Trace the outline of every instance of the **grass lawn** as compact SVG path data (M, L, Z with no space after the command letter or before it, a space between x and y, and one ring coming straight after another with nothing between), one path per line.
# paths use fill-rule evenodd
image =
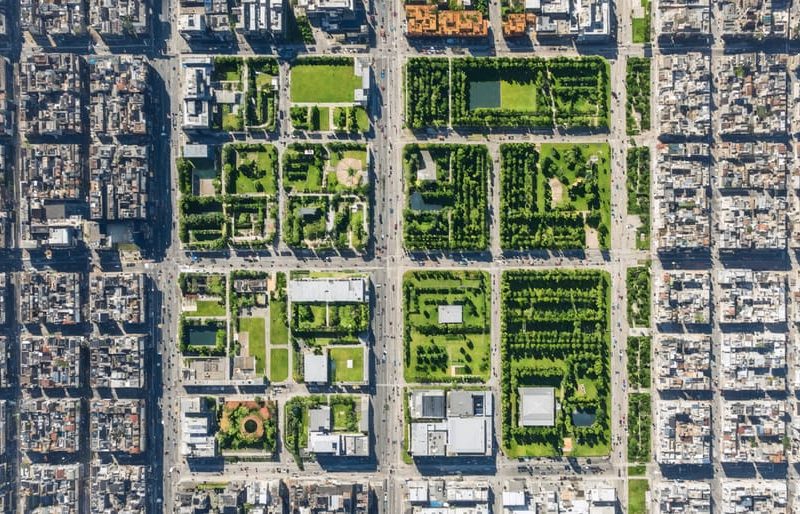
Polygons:
M236 165L237 169L241 166L247 166L255 163L255 175L251 177L241 172L236 173L234 188L236 194L244 194L260 192L268 194L275 194L277 191L277 185L273 171L275 165L272 154L274 147L269 150L251 151L236 151ZM261 191L258 190L257 185L260 185ZM273 155L277 158L277 152Z
M644 10L644 17L638 18L636 17L632 18L632 42L636 44L641 43L650 43L650 33L651 29L650 22L651 13L650 0L641 0L641 4Z
M224 303L220 300L200 300L196 302L196 311L192 312L187 312L186 315L190 317L222 317L226 315Z
M353 103L354 89L361 87L361 79L354 74L353 66L347 65L299 65L292 68L290 93L292 102L317 103Z
M646 466L644 465L633 465L628 467L628 475L631 476L644 476L646 473Z
M333 425L333 430L336 432L349 432L353 428L351 425L351 421L356 414L353 407L354 406L338 403L332 405Z
M272 82L273 76L265 73L257 72L255 77L256 87L259 91L265 88L271 88L271 84Z
M488 294L491 286L487 274L480 272L422 272L409 272L404 277L404 304L405 322L409 328L405 333L404 349L406 358L404 373L407 381L412 382L452 381L461 378L474 378L481 381L486 380L489 374L490 348L490 336L488 316L489 305ZM439 324L438 319L439 306L461 306L462 323Z
M628 481L628 514L646 514L648 511L646 503L646 493L649 489L649 481L642 479L632 479Z
M270 348L270 372L269 377L271 382L281 382L287 380L288 376L288 369L289 351L285 348Z
M578 179L576 172L581 164L571 168L565 164L565 154L572 152L574 147L579 147L586 162L597 158L597 191L599 195L600 214L602 223L610 230L611 224L610 208L611 189L610 146L606 143L587 143L583 144L561 143L546 143L541 145L540 156L540 163L544 162L548 157L555 161L558 171L557 175L566 180L567 184L559 206L569 207L577 211L584 211L591 210L587 200L587 195L580 195L572 199L566 190L570 186L576 183ZM537 198L544 198L544 188L545 180L540 180L536 183L538 187ZM545 204L540 202L539 208L542 213L545 209ZM601 239L601 248L607 248L609 244L604 244ZM558 155L557 159L555 151Z
M356 107L355 110L356 118L356 122L359 132L364 133L368 131L370 127L368 114L366 110L362 107Z
M364 377L363 366L363 347L331 347L329 350L329 357L333 365L332 378L332 382L363 382ZM352 360L352 368L348 368L347 364L348 360Z
M270 304L270 345L284 345L288 344L288 322L287 305L285 300L273 300Z
M536 85L532 83L513 82L501 81L501 108L504 109L519 111L536 111Z
M265 320L262 318L244 317L239 319L239 332L248 332L248 351L250 356L255 357L256 361L256 373L261 376L265 370L266 345L265 336Z
M320 119L319 130L322 131L329 131L331 127L330 120L330 107L320 107L319 110L320 115Z
M243 124L242 117L237 114L230 112L230 107L224 108L222 114L222 131L241 131L243 128Z

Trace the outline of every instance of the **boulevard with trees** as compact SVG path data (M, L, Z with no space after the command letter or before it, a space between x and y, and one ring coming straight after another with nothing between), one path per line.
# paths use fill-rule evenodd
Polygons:
M650 173L650 148L645 146L641 147L628 147L626 158L627 182L627 208L628 214L638 215L641 223L636 232L636 248L642 250L649 250L650 246L650 188L651 184Z
M641 57L629 56L626 63L626 130L628 135L636 135L651 128L650 102L651 88L650 59Z
M637 266L628 268L626 274L627 296L628 303L627 308L628 319L630 327L641 327L646 328L650 326L650 307L651 283L649 263L642 266Z
M608 454L611 440L610 413L610 330L610 276L604 271L583 269L579 270L516 270L503 272L501 283L502 442L504 451L509 457L538 456L600 456ZM554 387L557 406L554 426L524 427L519 424L520 387Z

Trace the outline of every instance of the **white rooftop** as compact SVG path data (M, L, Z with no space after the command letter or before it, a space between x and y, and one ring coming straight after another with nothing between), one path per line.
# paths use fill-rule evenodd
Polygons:
M520 407L519 426L553 426L555 423L555 389L552 387L525 387L519 389Z

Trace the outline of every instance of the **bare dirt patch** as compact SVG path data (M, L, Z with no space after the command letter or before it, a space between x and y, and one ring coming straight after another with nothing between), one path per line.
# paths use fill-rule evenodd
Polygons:
M336 168L336 176L339 183L344 185L347 187L355 187L361 184L363 179L363 172L361 160L353 158L344 158L337 163Z
M600 249L599 234L596 229L586 226L585 231L586 247L589 249Z
M563 198L564 192L564 186L560 180L555 177L550 178L548 183L550 187L551 191L551 208L554 208L560 204Z

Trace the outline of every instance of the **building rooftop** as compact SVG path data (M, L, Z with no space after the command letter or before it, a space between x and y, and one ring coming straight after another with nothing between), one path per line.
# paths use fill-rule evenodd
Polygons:
M723 462L742 463L764 463L779 464L785 462L784 438L786 437L787 405L783 400L761 400L743 401L722 401L721 428L719 437L720 445L720 457Z
M488 35L489 22L480 11L472 10L440 10L436 5L414 5L406 4L404 7L406 15L406 34L410 37L484 37Z
M721 480L721 501L719 507L720 514L737 514L743 512L750 512L763 514L781 512L785 512L787 507L787 491L786 480L731 480Z
M148 4L143 0L89 0L89 20L90 26L103 36L115 37L146 36L148 28Z
M711 338L707 335L682 334L680 335L659 335L656 339L653 370L654 369L656 385L659 390L711 390Z
M493 455L493 398L490 391L427 389L412 389L408 394L409 415L410 419L409 427L408 452L415 457L470 455Z
M441 324L459 324L463 323L463 305L440 305L438 308L438 322Z
M81 400L73 398L48 399L44 398L26 398L19 405L19 440L20 448L24 451L46 454L53 452L76 453L80 450Z
M31 513L43 513L52 511L52 506L58 505L58 514L78 514L81 510L81 466L77 464L25 464L20 467L19 489L18 500L18 512Z
M145 278L143 273L115 273L101 272L89 274L90 293L90 315L93 322L101 324L111 323L134 324L141 324L145 322L147 293L145 287Z
M327 384L329 380L329 371L327 351L323 351L323 355L317 355L313 353L309 352L303 354L303 365L304 373L303 378L306 383L323 384Z
M555 389L552 387L521 387L519 391L520 404L519 419L520 426L528 427L537 426L555 426Z
M80 388L81 366L80 352L86 338L79 336L63 336L59 335L39 336L24 335L20 339L20 386L25 387L56 388Z
M657 162L653 186L653 235L656 239L656 246L660 252L667 252L691 250L704 250L710 248L710 156L708 144L657 144Z
M100 513L116 512L130 514L140 513L146 514L148 502L147 496L146 467L142 465L122 465L111 463L103 463L97 459L91 465L90 500L91 512Z
M700 465L710 463L712 438L711 433L711 403L707 401L667 400L662 400L657 403L657 410L655 418L656 431L654 435L656 460L660 465Z
M707 271L663 271L654 277L655 307L655 319L657 324L674 325L687 325L706 324L710 323L711 301L711 273Z
M720 387L725 390L742 391L784 391L786 386L786 353L787 335L782 333L760 332L723 332L721 336L720 349Z
M717 290L718 314L720 323L781 323L787 321L786 298L786 276L779 272L765 272L740 269L722 269L717 272L716 281L718 286Z
M690 52L685 54L674 54L660 56L657 61L657 87L658 91L657 114L661 134L687 136L709 136L711 127L711 73L710 58L698 52Z
M659 513L668 514L711 514L711 485L705 481L659 481L653 487L653 497Z
M288 296L290 301L296 303L360 303L368 301L369 295L367 287L367 280L363 277L351 277L353 278L305 279L293 279L288 282Z
M91 450L97 452L119 452L131 454L139 454L144 452L146 447L146 432L145 401L141 399L95 399L90 402L90 420Z
M19 293L20 313L20 321L25 324L50 324L71 325L78 324L83 321L81 296L82 288L82 275L78 273L40 272L25 272L20 275Z

